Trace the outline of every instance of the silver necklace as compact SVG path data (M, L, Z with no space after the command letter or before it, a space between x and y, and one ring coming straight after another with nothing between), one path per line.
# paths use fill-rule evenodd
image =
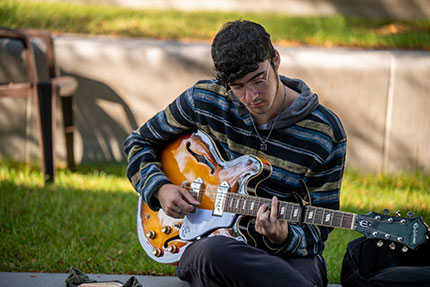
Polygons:
M253 119L252 121L251 121L255 131L260 141L260 147L259 147L261 151L267 151L267 145L266 143L270 137L271 134L273 130L276 125L282 111L282 107L284 103L287 96L286 89L286 87L284 87L284 95L280 110L277 115L275 119L275 121L270 130L269 133L265 139L263 140L258 131Z

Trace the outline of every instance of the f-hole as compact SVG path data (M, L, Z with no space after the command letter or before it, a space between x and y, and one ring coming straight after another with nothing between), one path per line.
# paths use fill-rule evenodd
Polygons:
M215 172L215 167L208 161L204 155L201 155L196 153L190 148L191 144L189 141L186 145L186 148L191 155L193 155L197 161L205 164L210 167L211 171L211 174L214 174Z

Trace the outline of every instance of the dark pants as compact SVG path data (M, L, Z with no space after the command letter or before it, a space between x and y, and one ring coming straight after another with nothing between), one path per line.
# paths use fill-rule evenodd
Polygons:
M296 287L309 286L326 286L327 282L326 275L319 261L316 257L293 257L285 259L270 254L260 249L254 248L234 239L223 236L213 236L215 237L204 238L195 242L186 248L177 268L177 274L180 279L187 281L193 286L200 286L204 287L217 286L268 286L272 287L279 286L292 286Z

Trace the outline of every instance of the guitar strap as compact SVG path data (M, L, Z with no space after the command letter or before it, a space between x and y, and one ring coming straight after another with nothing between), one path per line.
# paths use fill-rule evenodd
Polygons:
M302 192L304 195L304 205L307 205L312 206L312 202L309 190L307 187L306 183L301 179L299 181L302 187Z

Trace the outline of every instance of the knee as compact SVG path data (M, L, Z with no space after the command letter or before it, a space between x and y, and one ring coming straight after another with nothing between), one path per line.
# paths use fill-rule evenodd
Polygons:
M232 279L227 276L232 272L233 265L232 255L228 252L237 240L223 236L215 236L201 239L195 242L189 246L181 258L177 271L178 276L183 280L191 282L193 286L205 286L209 285L220 286L224 286L229 283Z
M229 245L231 244L234 239L229 238L224 236L215 236L213 237L206 238L201 251L201 256L206 260L213 263L216 262L220 262L225 261L226 257L230 257L228 254Z
M214 237L203 238L199 244L198 249L195 255L197 255L195 259L201 264L205 266L209 266L214 267L214 265L221 266L228 266L231 261L233 256L232 252L236 249L231 247L238 242L234 239L223 236L212 236Z

